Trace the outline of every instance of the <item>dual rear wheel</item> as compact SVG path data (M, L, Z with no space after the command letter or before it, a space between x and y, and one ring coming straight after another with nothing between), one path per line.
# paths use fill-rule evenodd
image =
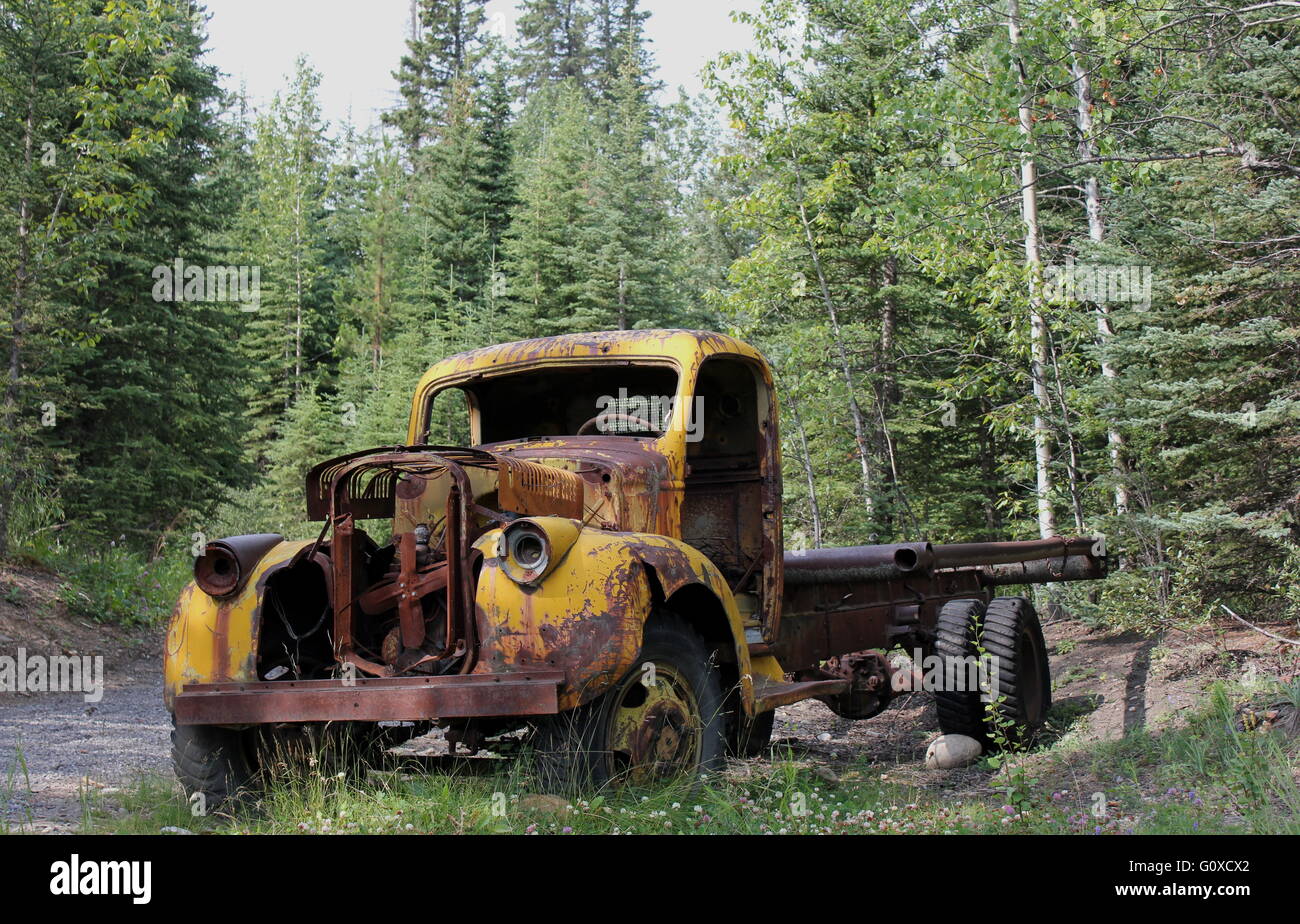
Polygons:
M1042 727L1051 705L1050 676L1046 647L1039 619L1031 603L1023 597L1001 597L987 604L973 599L952 600L944 606L937 621L935 651L943 663L943 677L935 694L940 727L945 734L963 734L979 740L987 750L1029 743ZM987 692L970 682L973 677L989 683Z

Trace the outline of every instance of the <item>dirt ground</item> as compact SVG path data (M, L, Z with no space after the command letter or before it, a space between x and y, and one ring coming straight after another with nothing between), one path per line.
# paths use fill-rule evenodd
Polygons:
M1162 639L1090 629L1074 619L1044 623L1053 677L1053 703L1060 718L1048 733L1054 737L1068 736L1079 744L1117 739L1140 727L1155 731L1177 722L1179 713L1195 704L1215 680L1247 679L1251 673L1293 680L1294 660L1287 648L1243 627L1223 627L1194 634L1171 633ZM868 759L894 782L961 790L976 795L988 791L988 772L971 768L945 771L927 770L924 765L925 750L939 732L933 699L925 692L899 695L887 710L873 719L858 722L839 718L818 701L808 701L778 710L773 739L833 770Z
M68 617L59 601L54 577L35 568L0 569L0 655L14 656L20 646L30 653L99 655L104 658L105 692L99 703L87 703L82 694L0 693L0 803L9 826L42 832L75 831L81 819L83 792L119 788L140 772L169 772L169 719L161 702L161 630L127 631ZM1069 727L1055 729L1082 742L1116 739L1132 728L1159 728L1195 702L1210 681L1248 675L1285 676L1295 669L1284 646L1241 627L1170 634L1160 639L1090 630L1077 621L1067 619L1045 624L1053 672L1053 698ZM882 715L860 723L839 718L815 700L779 710L773 739L801 757L835 772L866 759L891 781L977 794L988 791L988 772L971 769L934 771L924 769L925 748L938 732L932 701L927 694L902 694ZM741 775L754 771L760 762L735 762L729 772Z

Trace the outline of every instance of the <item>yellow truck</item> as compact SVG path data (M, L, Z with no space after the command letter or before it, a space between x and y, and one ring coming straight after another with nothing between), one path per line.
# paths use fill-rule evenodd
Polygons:
M986 738L999 717L1032 733L1051 706L1048 662L1038 619L1025 597L995 597L1000 586L1103 577L1106 561L1092 538L938 545L922 542L783 552L778 408L769 366L757 350L729 336L697 331L649 330L571 335L512 343L454 355L432 366L415 390L405 444L347 455L315 466L306 478L306 514L323 526L313 540L287 541L277 535L242 536L208 543L170 621L165 654L165 702L174 719L173 758L181 782L214 804L255 783L266 742L319 727L442 726L453 742L474 750L489 736L528 725L540 765L555 779L591 784L697 773L717 767L728 751L751 755L767 744L775 708L814 697L848 719L875 716L901 685L887 654L898 647L950 669L980 657L995 664L992 684L934 683L943 730ZM448 433L465 445L439 445Z

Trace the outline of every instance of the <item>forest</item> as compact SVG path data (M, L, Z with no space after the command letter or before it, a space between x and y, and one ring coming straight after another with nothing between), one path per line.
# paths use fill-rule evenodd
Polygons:
M911 540L949 541L1099 535L1120 566L1108 582L1063 596L1073 612L1104 625L1151 630L1238 613L1259 624L1300 617L1300 306L1300 8L1289 0L773 0L740 18L754 40L706 66L706 93L693 97L661 84L639 0L522 0L513 43L488 30L484 0L418 0L405 55L391 63L402 101L375 126L325 123L318 97L320 75L304 57L271 103L259 108L226 87L205 54L205 9L191 0L3 0L0 4L0 558L39 560L81 578L76 602L89 616L135 621L176 599L174 582L207 539L247 531L307 535L302 481L309 466L343 452L402 442L414 382L432 362L463 349L557 333L660 327L722 330L757 345L773 364L781 407L787 549Z

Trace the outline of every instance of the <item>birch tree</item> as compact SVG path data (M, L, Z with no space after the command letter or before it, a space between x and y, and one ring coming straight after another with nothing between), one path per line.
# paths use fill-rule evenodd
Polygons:
M1040 537L1055 537L1057 529L1053 497L1051 403L1046 378L1050 357L1049 337L1042 290L1041 234L1039 221L1037 164L1035 159L1032 113L1033 97L1022 51L1022 26L1019 0L1008 0L1007 22L1009 43L1019 96L1017 119L1023 145L1020 157L1020 188L1021 214L1024 226L1024 258L1028 281L1028 300L1030 317L1031 381L1037 407L1033 422L1038 522Z

